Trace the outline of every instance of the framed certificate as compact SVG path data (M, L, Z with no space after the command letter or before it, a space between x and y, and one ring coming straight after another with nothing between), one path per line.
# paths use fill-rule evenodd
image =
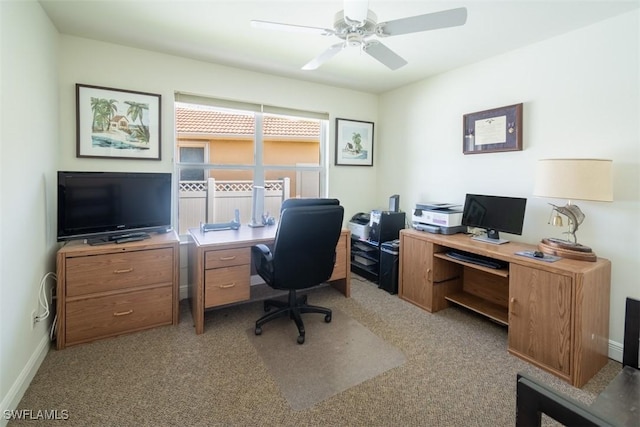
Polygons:
M522 144L522 117L523 103L463 115L463 154L470 154L510 151L521 151L523 147Z

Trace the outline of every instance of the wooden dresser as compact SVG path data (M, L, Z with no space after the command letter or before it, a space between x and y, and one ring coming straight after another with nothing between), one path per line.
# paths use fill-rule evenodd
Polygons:
M508 327L508 351L513 354L554 374L577 387L581 387L608 362L609 311L611 262L600 257L594 262L566 259L548 262L515 254L521 251L536 251L536 246L513 242L501 245L478 242L463 234L447 236L407 229L400 232L399 297L431 312L436 312L453 304L465 307ZM483 256L502 262L504 268L494 269L454 259L446 254L453 249Z
M57 252L57 350L68 346L159 326L178 323L179 281L179 240L174 231L166 234L153 234L151 238L136 242L91 246L80 241L70 241Z

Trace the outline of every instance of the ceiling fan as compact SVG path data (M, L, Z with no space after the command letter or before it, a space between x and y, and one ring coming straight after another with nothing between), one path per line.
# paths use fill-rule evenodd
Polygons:
M396 70L407 64L407 61L373 37L387 37L464 25L467 18L467 8L457 8L378 23L376 14L368 9L368 1L358 0L344 0L344 8L335 15L333 29L288 24L256 20L251 20L251 25L256 28L315 34L326 36L336 36L343 41L333 45L302 67L303 70L315 70L342 50L348 47L357 47L392 70Z

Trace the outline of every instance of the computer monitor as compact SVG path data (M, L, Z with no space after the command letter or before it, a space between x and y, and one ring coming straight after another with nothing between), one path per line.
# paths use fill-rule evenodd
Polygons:
M522 232L527 198L522 198L495 196L472 194L467 194L465 200L462 219L462 226L481 228L486 230L486 236L474 236L473 239L495 244L500 244L508 242L508 240L500 239L499 232L521 235Z

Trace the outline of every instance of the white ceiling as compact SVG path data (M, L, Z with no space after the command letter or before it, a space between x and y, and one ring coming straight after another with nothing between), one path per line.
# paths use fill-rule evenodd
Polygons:
M301 71L301 67L330 46L340 41L337 37L274 31L250 27L252 19L332 29L335 14L343 8L343 1L279 0L234 0L167 1L145 0L38 0L60 33L98 40L266 73L376 93L380 93L459 67L595 23L640 7L639 0L484 1L480 0L454 1L383 1L369 0L369 7L377 16L379 22L466 6L468 13L467 23L463 26L384 38L382 42L408 61L407 65L393 72L357 48L345 49L315 71Z

